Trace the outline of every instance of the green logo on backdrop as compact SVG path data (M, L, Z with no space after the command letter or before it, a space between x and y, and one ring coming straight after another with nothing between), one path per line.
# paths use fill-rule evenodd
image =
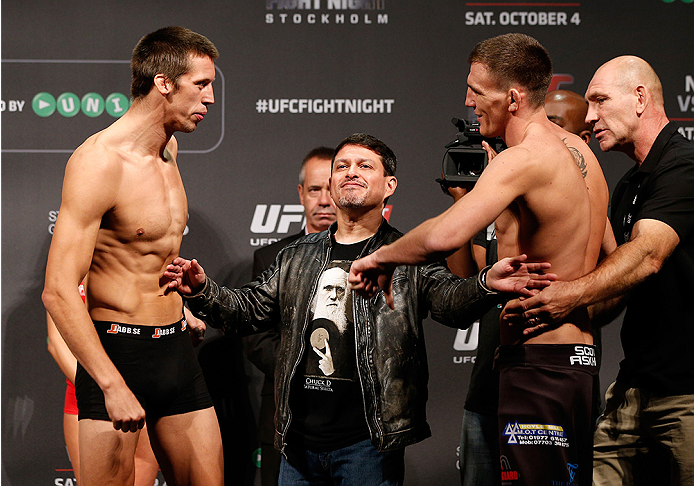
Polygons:
M83 95L81 99L74 93L70 92L66 92L59 95L57 99L51 94L47 92L39 92L34 97L32 101L32 107L35 114L41 117L49 117L57 110L63 117L75 117L81 110L84 115L92 118L100 116L105 111L114 118L120 118L128 109L132 103L131 99L122 93L115 92L110 94L105 100L99 93L91 92Z
M80 100L76 94L70 92L66 92L61 94L57 99L57 109L60 114L66 117L74 117L79 112L81 107Z
M84 95L81 100L81 104L82 112L86 115L90 117L97 117L103 113L104 109L104 100L102 96L97 93L92 92Z
M106 99L106 110L108 114L116 118L118 118L123 115L130 105L130 101L128 97L120 93L111 93Z
M46 117L51 116L55 112L56 106L56 101L54 97L49 93L45 92L40 92L35 95L32 101L32 107L37 116Z

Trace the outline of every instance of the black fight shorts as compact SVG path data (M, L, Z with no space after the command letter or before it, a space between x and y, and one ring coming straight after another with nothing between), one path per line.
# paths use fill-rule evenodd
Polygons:
M499 346L494 367L499 370L500 378L498 418L499 422L502 485L516 486L523 485L592 486L592 451L594 423L592 393L598 370L594 346L581 344Z
M211 407L213 403L208 392L201 369L196 358L185 319L166 326L144 326L97 321L93 322L104 349L146 412L147 419L156 419L160 417L181 414ZM102 390L82 366L78 364L76 378L76 393L80 419L110 420L106 409Z

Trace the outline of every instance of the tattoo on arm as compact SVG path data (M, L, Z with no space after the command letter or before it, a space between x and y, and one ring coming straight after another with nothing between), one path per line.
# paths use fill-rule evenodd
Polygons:
M583 156L579 150L567 144L566 139L563 139L563 141L569 150L582 174L583 178L585 179L587 175L587 165Z
M576 163L582 174L584 179L587 175L587 166L584 157L576 148L568 146L569 149Z

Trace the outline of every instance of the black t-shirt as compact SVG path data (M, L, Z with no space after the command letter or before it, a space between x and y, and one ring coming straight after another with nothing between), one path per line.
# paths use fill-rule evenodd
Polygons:
M499 372L493 369L494 354L500 343L500 316L503 305L495 304L493 308L483 315L479 324L479 329L477 353L470 378L470 383L465 403L465 409L479 414L495 416L498 408L499 382ZM493 224L488 228L481 231L473 238L473 244L486 248L486 264L494 264L498 259L497 242Z
M290 399L292 414L288 443L299 445L316 452L336 450L351 445L369 438L362 392L357 370L353 316L352 296L348 289L347 277L351 263L362 253L367 240L345 246L334 241L331 252L331 261L321 275L311 307L310 321L305 336L305 353L293 379Z
M663 222L677 232L680 242L657 274L652 276L633 290L628 299L621 335L625 358L620 364L619 380L631 386L645 388L654 393L663 395L694 394L694 367L691 361L691 344L694 340L694 309L690 302L694 292L694 144L678 133L676 125L670 122L660 133L643 163L627 172L615 188L611 221L618 244L629 241L634 222L644 219L651 219Z

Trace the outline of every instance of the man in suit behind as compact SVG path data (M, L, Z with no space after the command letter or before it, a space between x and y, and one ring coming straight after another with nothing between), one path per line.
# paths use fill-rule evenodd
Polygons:
M326 230L336 219L335 206L329 192L329 184L331 165L334 149L326 147L317 147L309 152L303 160L299 177L298 192L300 201L304 208L306 225L300 232L258 249L254 252L253 271L253 279L257 277L270 267L280 250L303 235ZM275 330L245 337L247 358L266 376L261 392L261 401L258 427L261 446L261 486L277 486L280 460L280 453L273 447L274 433L274 413L275 409L273 384L276 356L279 343L279 333Z

